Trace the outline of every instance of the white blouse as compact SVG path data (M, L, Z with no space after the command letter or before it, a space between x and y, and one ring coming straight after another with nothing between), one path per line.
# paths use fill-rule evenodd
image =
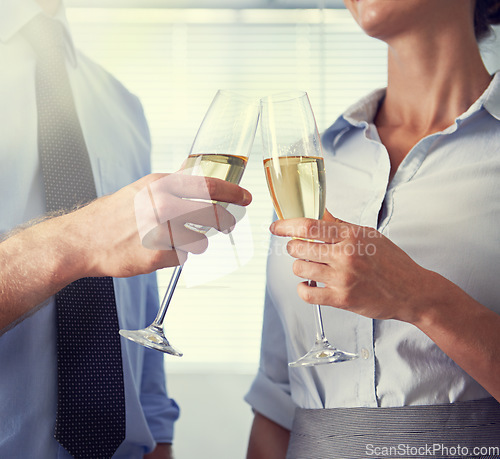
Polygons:
M390 163L386 148L380 141L373 120L385 90L377 90L353 106L323 134L327 180L327 208L335 217L360 225L376 228L401 248L419 264L448 278L485 306L500 314L500 73L494 79L483 95L447 129L424 138L413 147L389 184ZM302 368L288 368L287 362L294 360L310 348L315 337L312 309L297 296L296 286L301 280L292 274L293 259L286 252L287 239L272 237L269 258L260 368L246 399L257 411L290 430L295 406L312 409L356 406L377 407L434 404L485 398L490 395L446 355L423 333L413 325L394 320L374 320L330 307L322 308L326 336L335 347L360 354L360 358L349 362Z

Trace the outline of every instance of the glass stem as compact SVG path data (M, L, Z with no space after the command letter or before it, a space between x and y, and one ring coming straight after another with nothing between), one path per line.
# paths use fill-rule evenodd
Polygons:
M321 311L321 305L317 304L315 305L314 306L315 324L316 334L316 340L317 342L321 342L325 341L324 327L323 326ZM311 287L316 287L317 285L315 281L308 280L308 285Z
M319 305L315 305L315 309L314 311L315 315L316 333L316 340L319 341L325 341L325 337L321 313L321 306Z
M165 316L172 297L174 292L181 273L184 266L180 265L175 267L174 271L171 278L165 294L157 315L152 325L156 327L162 327Z

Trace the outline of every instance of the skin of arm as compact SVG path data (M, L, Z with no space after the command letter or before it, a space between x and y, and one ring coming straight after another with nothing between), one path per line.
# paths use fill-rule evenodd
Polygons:
M308 238L326 242L318 243L295 239L288 242L287 251L296 259L292 269L297 276L323 283L325 287L309 287L306 282L299 284L298 295L307 303L327 305L348 310L373 319L395 319L413 324L428 336L454 361L500 402L500 316L475 300L457 286L442 276L415 263L406 253L377 231L340 221L327 213L324 220L300 219L276 221L271 227L271 232L278 236Z
M174 456L172 450L172 446L171 444L163 443L159 443L154 450L150 453L144 455L143 458L146 459L174 459Z
M257 412L255 414L251 430L247 454L247 459L285 459L290 436L290 432L286 429L272 421L268 418Z
M43 221L14 234L0 243L0 330L13 325L22 316L76 279L93 276L128 277L152 272L158 269L184 263L188 252L201 253L206 249L208 242L205 236L186 229L178 222L183 218L227 231L231 230L235 223L234 217L220 206L183 199L209 195L213 200L229 202L240 205L248 205L252 199L250 193L236 185L217 179L178 175L163 189L156 192L155 199L160 209L170 206L179 208L171 213L178 215L176 227L184 244L179 249L153 250L143 247L138 234L134 206L134 198L139 191L169 174L150 174L110 195L102 197L75 211ZM155 236L160 239L169 237L171 229L168 221L162 223Z

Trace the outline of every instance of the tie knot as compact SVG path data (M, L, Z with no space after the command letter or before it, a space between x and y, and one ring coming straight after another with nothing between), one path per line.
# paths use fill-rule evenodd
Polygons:
M42 14L40 14L33 18L23 29L23 34L34 50L38 57L40 57L56 53L63 55L64 49L64 27L59 21L52 19Z

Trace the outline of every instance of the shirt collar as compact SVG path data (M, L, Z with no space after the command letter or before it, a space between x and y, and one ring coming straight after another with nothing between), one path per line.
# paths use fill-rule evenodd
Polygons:
M324 148L328 151L332 151L333 146L339 139L342 134L352 128L366 128L369 124L373 122L379 106L385 95L386 91L385 87L372 92L347 109L322 135L322 143ZM468 110L458 117L449 132L454 131L462 121L468 118L483 108L489 112L495 119L500 120L500 70L494 76L489 86L479 98L470 106Z
M469 109L463 116L465 117L470 112L474 112L478 110L483 107L495 118L500 121L500 71L497 71L493 76L493 78L488 87L485 91L473 105Z
M379 88L367 95L351 106L322 134L322 144L326 151L331 151L338 138L345 132L353 128L366 128L369 124L373 122L379 106L386 93L386 88Z
M39 14L43 13L41 7L33 0L2 0L0 3L0 43L6 43L11 39L34 17ZM68 60L73 67L77 66L76 54L72 38L66 16L64 6L62 2L60 7L54 18L62 23L65 31L66 43L66 52Z

